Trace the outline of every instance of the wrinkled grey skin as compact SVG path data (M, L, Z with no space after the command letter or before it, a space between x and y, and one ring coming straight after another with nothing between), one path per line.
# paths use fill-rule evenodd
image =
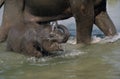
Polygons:
M16 25L11 28L8 34L7 43L7 48L9 51L13 51L24 54L28 56L31 56L38 57L38 58L42 56L51 54L51 52L56 51L61 51L62 49L60 45L62 43L67 41L69 39L67 38L65 39L66 35L66 33L68 37L69 35L69 31L62 25L59 26L58 29L56 29L52 30L52 28L50 24L40 25L36 23L27 23L26 27L25 25L24 27L24 23L23 26L18 26L22 24L17 24L17 27ZM63 40L64 38L65 40Z
M106 0L51 0L14 0L1 0L0 2L1 2L0 4L5 4L5 8L4 12L2 25L0 29L0 40L1 42L5 40L7 38L8 34L9 28L11 28L14 24L19 23L21 24L26 21L31 22L36 22L43 23L51 21L58 20L66 19L73 16L74 18L75 16L76 26L76 31L77 37L76 35L77 41L77 43L89 44L91 40L91 35L93 24L96 24L102 31L106 36L112 36L116 34L117 33L114 25L108 15L106 9ZM24 26L26 26L25 24ZM2 3L3 2L5 3Z

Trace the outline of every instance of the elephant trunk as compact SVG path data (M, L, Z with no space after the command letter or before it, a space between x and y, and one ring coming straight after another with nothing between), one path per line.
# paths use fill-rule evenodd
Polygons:
M0 8L1 8L5 1L6 0L0 0Z
M59 39L59 43L66 43L69 38L70 34L69 30L63 25L58 25L57 28L62 31L62 37L61 35L62 39Z

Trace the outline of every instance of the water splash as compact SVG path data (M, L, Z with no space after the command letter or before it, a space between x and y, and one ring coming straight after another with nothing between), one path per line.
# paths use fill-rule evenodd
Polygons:
M27 61L31 63L35 63L42 62L46 62L52 58L48 57L42 57L38 59L38 58L33 57L29 57L28 59L27 57Z
M76 43L76 38L74 37L70 37L68 41L67 42L67 43L75 45Z
M64 49L63 47L64 51L57 52L57 55L52 57L44 57L37 59L35 57L31 57L26 60L29 62L36 63L40 63L43 62L41 63L51 61L57 58L76 58L74 57L79 56L86 53L87 52L82 52L82 51L75 49L77 48L76 45L73 44L76 44L76 40L75 37L71 37L68 41L66 45L65 43L64 47L63 45ZM103 37L105 38L101 37L96 36L98 35L92 37L92 43L91 41L92 44L97 43L101 44L104 43L102 44L106 43L110 43L115 42L120 39L120 33L117 34L117 35L109 37ZM48 64L43 64L46 65Z
M73 49L74 50L68 49L70 50L60 51L62 52L57 52L58 55L52 56L43 57L39 58L31 57L27 58L27 62L31 63L32 64L37 64L37 62L40 66L47 65L49 64L47 62L53 61L57 59L61 59L62 57L62 59L71 58L69 59L73 58L77 58L76 57L81 55L85 53L86 52L83 52L79 50ZM42 64L40 64L41 62ZM44 62L45 64L43 64ZM46 63L47 63L48 64L46 64Z
M80 55L84 54L86 52L83 52L79 50L69 50L71 51L66 51L65 53L58 57L68 58L72 58L73 56L73 58Z
M95 36L93 36L92 39L91 43L94 44L95 43L99 43L102 39L102 38Z
M108 38L108 36L103 38L95 36L92 37L92 39L93 39L91 43L93 44L96 43L111 43L115 42L120 39L120 33L118 33L118 34L114 36L109 36Z

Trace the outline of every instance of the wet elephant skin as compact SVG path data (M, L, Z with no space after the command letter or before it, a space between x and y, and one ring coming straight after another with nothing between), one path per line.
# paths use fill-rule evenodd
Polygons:
M54 51L61 51L63 50L60 45L62 42L62 41L64 38L65 34L60 31L56 30L56 28L53 32L51 25L50 24L40 25L36 23L27 23L26 27L23 23L23 27L21 24L17 24L17 27L16 25L11 28L8 34L7 43L7 50L16 52L24 54L28 56L40 57L43 56L49 55ZM61 30L69 32L66 28L63 27L65 26L60 26L62 29ZM63 39L60 39L60 37L63 38ZM65 40L66 41L69 37ZM19 26L20 25L22 26Z
M103 32L106 36L112 36L116 34L116 30L115 27L107 13L106 8L106 0L51 0L53 1L49 0L2 0L0 1L1 6L3 3L5 6L3 17L3 20L2 25L0 29L0 42L5 41L6 37L7 39L9 29L15 24L19 23L21 24L25 22L35 22L44 23L52 21L66 19L73 16L74 18L75 16L76 26L76 33L77 43L89 44L91 40L91 35L93 24L96 24ZM25 24L24 26L26 26Z

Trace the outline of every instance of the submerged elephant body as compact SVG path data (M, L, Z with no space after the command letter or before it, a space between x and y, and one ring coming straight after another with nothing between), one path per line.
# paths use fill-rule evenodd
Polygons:
M102 30L105 35L109 36L114 35L116 34L116 30L114 25L110 19L107 13L106 8L106 0L51 0L53 1L49 0L2 0L1 3L4 2L5 6L4 14L3 17L3 21L2 26L0 32L0 40L3 41L4 41L8 34L9 28L13 27L11 26L17 23L32 22L36 22L40 24L46 23L52 21L64 19L66 19L73 16L74 18L75 16L76 25L77 43L80 43L89 44L91 40L91 35L93 24L95 24ZM27 24L23 25L26 26L26 25Z
M41 57L40 56L51 54L50 53L53 51L60 51L63 49L60 46L60 44L66 42L68 38L64 40L64 36L66 37L66 34L68 35L67 36L69 36L69 32L65 27L61 25L58 27L58 30L57 29L53 30L52 29L51 25L49 24L43 25L39 25L35 23L30 23L26 26L22 25L21 24L13 27L11 28L8 34L7 44L7 48L8 50L17 52L25 54L29 56ZM63 30L58 32L60 26L61 29L59 30ZM63 31L65 31L63 33L62 31ZM65 33L65 32L66 30L66 32L68 33ZM61 36L61 40L60 38Z

